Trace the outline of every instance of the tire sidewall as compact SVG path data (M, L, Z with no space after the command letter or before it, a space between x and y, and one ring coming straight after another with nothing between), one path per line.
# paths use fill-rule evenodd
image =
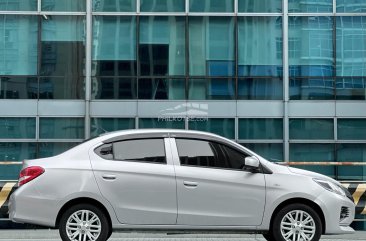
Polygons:
M272 233L275 240L278 241L287 241L282 237L281 230L281 222L284 216L288 213L295 210L299 210L307 212L313 219L315 223L316 227L315 235L314 236L311 240L312 241L318 241L320 238L322 234L322 223L320 218L318 214L310 207L306 205L302 204L291 204L281 209L276 215L273 221L272 229Z
M88 204L78 204L76 205L71 207L65 211L60 220L59 227L59 233L63 241L70 241L67 234L66 229L66 225L67 221L72 214L80 210L88 210L92 212L98 216L100 220L101 224L101 232L97 240L95 241L106 241L109 237L110 232L111 234L111 229L110 229L108 220L105 214L98 208L92 205Z

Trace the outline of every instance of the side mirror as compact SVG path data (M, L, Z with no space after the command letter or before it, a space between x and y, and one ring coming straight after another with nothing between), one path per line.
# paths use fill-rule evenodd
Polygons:
M256 157L252 156L248 157L246 157L245 160L245 164L244 168L252 170L258 170L259 166L260 166L260 162L259 161Z

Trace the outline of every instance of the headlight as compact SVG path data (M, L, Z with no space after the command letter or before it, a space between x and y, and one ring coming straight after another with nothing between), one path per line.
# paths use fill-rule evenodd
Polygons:
M313 180L318 184L327 190L335 193L342 196L346 196L346 194L343 189L336 184L332 182L326 180L318 179L314 178Z

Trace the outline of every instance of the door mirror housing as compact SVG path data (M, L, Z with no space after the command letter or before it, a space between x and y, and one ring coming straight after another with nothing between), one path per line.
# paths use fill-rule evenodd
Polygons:
M244 169L248 170L248 169L252 171L257 171L259 169L260 165L260 161L254 156L249 156L251 157L246 157L245 160L245 164Z

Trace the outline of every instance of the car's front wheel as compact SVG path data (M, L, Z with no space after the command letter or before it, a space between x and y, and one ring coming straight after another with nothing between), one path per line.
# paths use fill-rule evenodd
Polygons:
M98 208L92 205L88 204L78 204L68 209L62 216L60 220L59 228L59 232L61 237L63 241L105 241L109 238L110 230L108 220L105 214Z
M276 241L291 241L295 240L308 241L318 241L322 233L322 224L319 215L310 207L306 205L302 204L292 204L287 206L280 210L274 218L271 231L273 236Z

